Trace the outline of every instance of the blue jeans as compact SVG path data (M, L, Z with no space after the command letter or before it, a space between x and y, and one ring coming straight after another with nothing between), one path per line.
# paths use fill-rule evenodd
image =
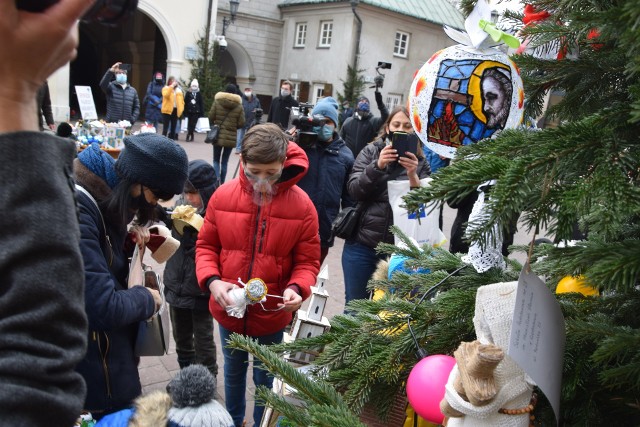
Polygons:
M219 325L222 348L222 352L224 357L224 381L226 409L231 415L236 427L241 427L243 423L246 410L246 386L248 363L248 353L244 351L226 348L226 343L232 332ZM269 389L273 388L273 377L266 371L259 368L261 362L254 357L253 368L253 381L255 386L263 385ZM273 334L265 336L253 337L261 344L266 345L282 342L283 336L283 329ZM264 412L264 407L255 403L254 408L253 415L255 427L259 426Z
M227 166L230 155L233 150L233 147L223 147L216 145L214 146L213 161L213 166L216 174L221 184L225 182L226 175L227 171Z
M357 242L347 240L345 242L342 254L342 264L345 286L345 304L354 299L369 299L369 292L366 288L368 282L377 267L378 262L386 257L383 255L378 255L374 249Z
M242 145L242 141L245 135L246 131L246 129L244 127L237 130L237 141L235 151L236 149L236 153L240 153Z

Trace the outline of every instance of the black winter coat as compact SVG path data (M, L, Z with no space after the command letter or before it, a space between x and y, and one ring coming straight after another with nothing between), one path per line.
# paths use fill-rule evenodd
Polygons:
M273 99L271 105L267 120L267 122L275 123L285 130L288 128L289 118L291 111L291 107L298 107L299 103L290 95L286 97L277 97Z
M84 262L85 294L85 307L89 322L89 339L87 353L76 369L84 378L87 384L87 392L84 409L97 413L108 413L128 407L134 399L141 394L141 385L138 373L138 358L133 354L139 322L148 319L155 311L153 296L142 285L127 289L128 258L131 254L125 253L124 244L127 233L126 228L113 226L102 212L111 245L105 241L105 232L100 213L94 204L85 194L77 192L81 238L80 247ZM78 184L85 188L99 202L110 191L105 182L90 171L76 159L73 164Z
M347 185L350 196L359 203L365 205L360 218L357 235L352 238L360 243L374 249L380 241L394 245L394 236L388 229L393 223L393 214L388 195L387 183L390 179L403 180L409 180L405 169L398 174L394 173L394 167L403 168L397 164L393 164L393 167L383 170L377 169L377 161L385 142L380 138L363 148L356 159ZM424 157L420 158L417 170L420 179L430 176L429 164Z
M362 116L358 111L350 117L346 119L340 131L340 135L350 149L356 158L360 152L364 147L375 139L385 121L387 120L389 113L385 105L382 100L382 96L379 91L375 94L377 106L381 114L381 117L374 117L370 112Z
M209 290L203 291L198 284L195 272L195 246L198 235L197 229L186 225L183 230L183 235L179 234L171 222L172 236L180 241L180 246L173 256L167 261L163 277L165 287L164 291L166 299L172 307L202 311L209 311L208 305L210 296ZM198 213L203 216L209 201L218 184L212 166L203 160L190 161L188 179L198 190L203 202L203 209ZM187 204L182 195L176 202L176 206Z
M354 162L353 154L346 146L343 140L334 131L334 140L326 147L318 143L313 147L305 149L309 162L309 171L297 184L308 194L315 206L318 213L320 238L322 247L333 247L334 239L331 233L331 225L341 208L352 206L353 202L349 196L346 185Z
M137 90L128 84L124 88L114 80L114 74L108 69L100 82L100 86L107 98L107 108L106 121L110 123L125 120L129 121L133 126L140 114L140 103Z
M195 116L200 117L204 116L204 111L203 100L202 95L200 91L194 92L190 90L185 93L184 101L185 103L185 113L189 116Z

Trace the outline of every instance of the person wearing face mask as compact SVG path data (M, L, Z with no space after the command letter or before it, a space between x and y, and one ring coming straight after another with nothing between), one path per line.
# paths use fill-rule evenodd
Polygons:
M292 107L298 107L299 103L292 97L292 82L285 80L281 83L280 90L280 96L273 98L267 120L267 121L279 125L284 130L288 129L289 125L289 119Z
M168 138L152 133L143 133L138 135L125 137L124 147L116 162L96 144L91 145L79 154L73 165L78 191L76 192L80 230L80 249L84 263L84 293L85 309L89 323L87 352L76 368L87 384L87 393L83 407L96 418L129 407L134 399L142 392L137 366L139 361L134 352L139 322L150 318L161 305L161 298L158 291L141 286L128 287L129 259L136 244L143 245L149 240L150 234L146 226L156 219L158 201L170 199L181 192L187 178L188 160L185 150Z
M148 84L146 94L142 103L146 106L145 115L145 119L146 123L153 125L157 132L159 123L162 119L161 111L162 101L162 89L164 86L164 81L163 74L159 71L154 74L152 81Z
M137 90L127 83L128 74L127 71L120 68L121 62L117 62L111 68L107 70L100 82L100 86L105 94L107 102L107 111L105 119L108 123L123 121L129 121L133 126L140 114L140 103Z
M184 93L180 87L178 81L175 77L171 76L168 79L167 84L162 90L162 97L163 97L161 110L163 119L163 136L167 136L174 140L178 140L178 133L177 126L178 118L181 117L185 107ZM169 128L173 129L171 133L169 133Z
M378 263L384 256L376 253L375 248L381 242L394 244L394 237L389 228L393 223L393 213L387 190L387 182L391 180L409 180L411 188L420 186L420 180L430 175L429 163L425 158L420 144L418 144L417 155L407 151L403 157L390 145L394 131L414 133L407 107L396 107L391 112L376 139L362 149L356 159L347 183L349 195L362 207L358 229L353 237L345 241L342 257L342 262L345 285L346 304L354 299L365 299L369 296L366 286Z
M261 105L259 99L254 95L252 90L250 87L246 87L242 96L242 102L245 118L245 123L243 127L239 129L237 133L236 154L239 154L241 150L241 143L247 130L251 127L255 120L256 109L261 109Z
M358 99L355 111L352 116L346 119L340 130L340 134L346 144L351 150L354 156L357 157L360 151L375 138L384 122L388 119L389 113L382 99L381 93L375 90L375 99L380 113L380 117L375 117L372 113L369 99L363 96Z
M319 230L321 245L320 263L322 264L334 242L334 238L331 232L331 225L341 208L352 206L353 202L349 196L346 185L354 162L354 158L351 152L336 131L336 124L338 120L338 104L334 98L326 97L317 103L311 114L315 117L322 117L324 124L313 129L318 136L317 143L312 146L304 148L309 160L309 171L297 184L309 195L317 210L319 221Z
M320 247L316 209L306 193L296 185L307 172L309 165L306 153L296 144L290 141L277 125L268 123L255 126L248 130L244 139L240 156L241 170L238 177L220 186L210 199L196 245L196 274L200 287L211 292L209 308L219 327L223 344L233 332L254 338L261 344L281 343L285 326L290 323L293 314L310 294L319 270ZM245 395L248 353L223 346L225 401L236 427L242 427L246 409ZM239 278L245 283L254 278L260 278L266 285L268 295L263 303L248 305L241 319L228 314L225 308L234 304L229 292L241 286ZM253 381L256 386L261 385L271 389L274 379L253 360ZM256 403L253 413L254 425L259 425L265 408Z
M185 109L188 122L186 141L194 141L194 132L198 119L203 116L204 112L203 99L199 87L199 83L197 79L193 79L190 85L190 87L185 96Z
M194 160L189 162L189 174L182 194L178 199L174 207L174 215L177 219L170 222L172 236L180 242L180 246L173 256L167 261L163 277L166 300L170 305L170 313L178 363L181 369L197 363L205 366L216 379L218 369L213 332L213 319L208 308L210 293L208 289L202 290L198 284L195 271L195 246L197 237L208 202L217 187L218 182L212 165L203 160Z

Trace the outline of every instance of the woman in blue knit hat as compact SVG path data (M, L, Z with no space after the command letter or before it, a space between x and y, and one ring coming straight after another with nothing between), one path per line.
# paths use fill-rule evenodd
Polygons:
M129 268L128 261L134 244L128 245L127 235L132 231L135 243L142 245L148 241L149 233L146 226L155 219L156 206L159 200L168 199L181 192L186 179L188 162L186 152L178 144L163 136L147 133L125 138L125 147L116 162L96 144L92 144L80 153L74 162L81 236L80 246L84 263L85 289L85 308L89 323L88 349L86 355L76 368L88 385L84 407L98 419L109 413L128 407L142 391L137 368L139 359L133 354L139 322L151 317L161 304L159 292L140 286L128 288L127 279Z

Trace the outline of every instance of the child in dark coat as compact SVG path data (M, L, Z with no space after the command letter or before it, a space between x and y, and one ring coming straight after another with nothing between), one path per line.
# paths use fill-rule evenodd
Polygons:
M210 293L201 289L198 284L195 271L195 245L199 229L202 224L202 217L209 201L218 184L215 172L212 166L204 160L189 161L188 176L183 193L176 204L172 217L172 236L180 241L180 248L167 262L164 272L165 296L170 306L170 314L179 366L183 368L196 363L204 365L213 375L217 377L216 349L213 336L213 319L208 307Z

